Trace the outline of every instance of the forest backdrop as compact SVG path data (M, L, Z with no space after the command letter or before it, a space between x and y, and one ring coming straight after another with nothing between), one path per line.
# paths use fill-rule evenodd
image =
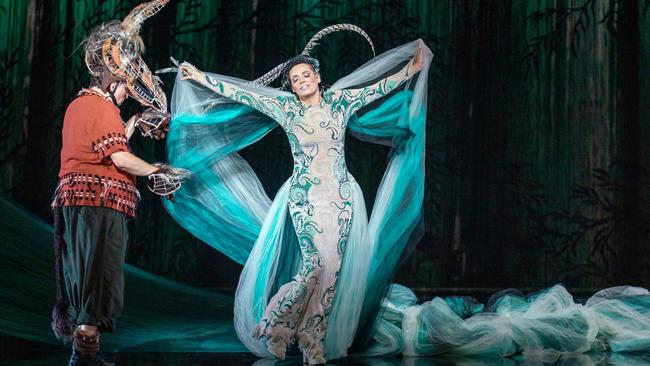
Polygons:
M593 289L616 284L650 285L650 145L650 56L650 0L433 0L429 1L395 0L222 0L216 1L174 0L142 26L147 52L144 57L152 70L170 66L169 56L189 61L201 69L252 79L300 51L310 37L321 28L334 23L354 23L367 30L379 52L421 37L436 54L429 77L425 213L426 232L418 246L403 263L396 280L425 292L441 287L486 288L516 287L533 289L561 282L575 289ZM129 0L0 0L0 184L3 194L49 221L49 201L57 180L62 119L65 107L89 80L79 44L92 28L111 19L122 19L139 1ZM234 289L241 268L177 226L140 180L142 199L127 253L127 261L148 271L199 287ZM252 164L271 197L291 172L292 161L285 135L279 128L241 154ZM314 55L321 60L324 82L331 83L367 61L372 55L364 40L353 34L335 34L326 38ZM348 138L347 162L371 204L385 164L387 149ZM134 152L148 161L165 161L165 144L135 136L131 142ZM165 89L170 97L174 74L164 74ZM129 101L122 118L136 111L136 104Z

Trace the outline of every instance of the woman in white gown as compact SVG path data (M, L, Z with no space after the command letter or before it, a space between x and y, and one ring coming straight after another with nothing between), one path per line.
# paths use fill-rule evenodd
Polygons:
M356 89L337 89L322 91L319 64L314 58L302 55L292 59L283 66L283 78L293 94L268 95L260 91L255 91L201 72L188 64L180 66L185 80L191 80L218 94L255 109L271 118L283 128L288 137L294 161L293 173L288 182L287 194L288 210L301 253L300 268L291 281L282 285L269 301L262 318L256 327L255 337L266 339L268 352L284 360L286 347L296 339L307 363L316 364L325 362L324 342L331 309L336 293L338 274L349 236L352 221L356 219L356 208L353 190L359 190L354 179L347 169L344 152L345 131L350 118L360 109L388 94L422 69L423 63L420 44L412 59L397 72L370 85ZM365 221L364 213L359 213L360 219Z
M650 298L644 289L618 288L604 291L585 305L575 304L566 290L558 286L531 297L505 296L488 310L462 299L436 299L418 306L411 291L401 286L387 286L404 249L418 238L424 190L424 159L427 89L427 76L432 54L420 39L385 52L323 91L320 87L319 63L303 54L278 67L268 82L282 70L293 93L226 76L200 72L188 64L182 65L172 99L173 121L167 143L170 164L191 170L193 175L175 195L175 201L164 201L169 212L184 228L244 266L235 297L235 330L246 347L258 356L283 358L287 347L296 339L306 363L318 363L345 356L354 340L364 345L363 355L424 355L450 352L465 355L509 355L517 352L540 353L547 355L588 351L592 349L637 350L650 346ZM261 138L276 126L282 127L288 137L294 161L293 174L270 201L250 167L236 152ZM362 190L347 169L344 148L346 130L357 138L390 146L389 160L368 220Z
M431 58L431 51L419 40L384 53L326 90L320 89L319 62L305 54L281 65L285 80L292 92L287 92L220 75L199 72L189 64L181 65L182 79L177 81L172 99L173 127L168 140L169 158L195 174L175 195L175 202L166 202L167 209L181 224L200 238L240 262L246 262L236 294L235 322L238 336L251 351L259 355L284 358L286 347L296 340L303 353L305 362L318 363L345 355L353 340L358 323L371 317L402 252L420 221L424 184L424 139L426 115L426 76ZM271 206L253 171L235 152L258 139L276 126L282 127L287 135L294 160L293 174L279 191ZM392 146L389 165L378 193L376 203L369 222L361 189L347 169L344 151L346 130L360 138ZM362 117L356 116L362 108L366 112ZM371 288L373 296L364 296ZM385 96L383 103L375 102Z

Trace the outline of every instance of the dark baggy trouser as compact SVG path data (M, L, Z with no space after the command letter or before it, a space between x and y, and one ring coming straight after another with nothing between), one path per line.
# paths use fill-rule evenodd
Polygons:
M118 317L122 312L124 278L123 267L128 238L127 215L112 209L101 207L77 206L61 207L64 221L63 244L61 257L69 317L73 325L93 325L98 327L100 331L113 331Z

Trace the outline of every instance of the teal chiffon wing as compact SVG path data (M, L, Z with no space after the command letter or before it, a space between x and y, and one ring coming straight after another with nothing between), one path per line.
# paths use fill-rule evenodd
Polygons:
M271 202L249 164L243 159L236 152L260 139L278 125L274 121L245 106L231 103L222 103L215 112L176 115L173 119L167 139L168 160L171 165L189 170L193 174L174 195L174 199L163 201L168 212L179 224L203 241L241 264L245 262L259 234L263 220L267 213Z

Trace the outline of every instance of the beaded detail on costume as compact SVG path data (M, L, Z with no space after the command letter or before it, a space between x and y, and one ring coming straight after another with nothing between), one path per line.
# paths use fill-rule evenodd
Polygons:
M103 159L106 155L106 152L111 148L118 145L128 147L128 140L126 135L122 133L114 132L102 136L91 143L92 151Z
M64 176L60 179L56 190L54 196L53 206L91 206L111 208L124 213L131 217L135 216L136 212L138 192L134 184L129 181L104 176L72 173Z

